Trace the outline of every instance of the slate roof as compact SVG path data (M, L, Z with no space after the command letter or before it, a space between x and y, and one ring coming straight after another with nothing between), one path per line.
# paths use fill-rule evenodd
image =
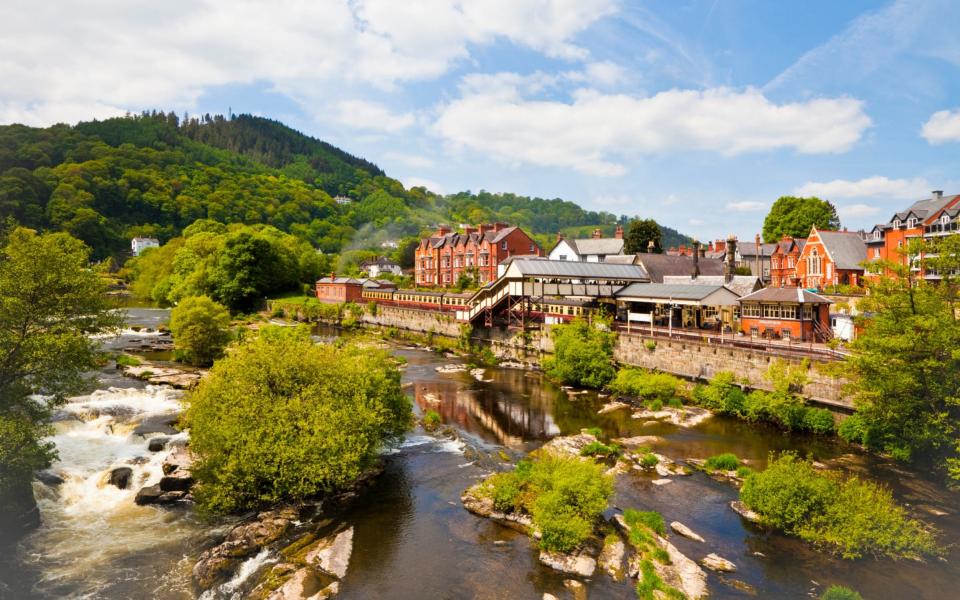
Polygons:
M395 283L385 280L379 280L364 278L336 277L332 279L329 277L325 277L318 280L317 283L324 284L344 284L361 285L367 288L377 288L381 287L388 288L395 288Z
M867 259L867 251L865 242L857 232L818 231L819 236L828 253L835 264L835 268L845 270L854 270L863 268L859 265Z
M516 226L509 226L496 231L492 230L483 232L482 236L479 232L464 233L452 232L442 236L432 236L428 238L429 243L432 248L441 248L446 245L454 245L471 242L479 244L486 241L492 244L498 243L512 232L519 228Z
M515 259L507 270L516 269L524 276L543 277L566 277L578 279L647 280L648 276L643 267L636 265L613 264L571 261L528 259Z
M763 302L780 302L806 304L831 304L831 301L817 294L801 288L790 288L768 287L740 298L740 302L756 301Z
M718 292L724 292L731 294L732 292L721 285L696 285L649 283L633 283L616 292L616 297L630 298L632 297L671 300L701 301Z
M911 212L921 220L925 220L941 210L946 206L956 199L959 195L953 195L949 196L942 196L938 199L932 197L918 201L905 210L897 213L890 219L890 223L897 219L904 221Z
M603 261L608 264L637 264L637 254L617 254L608 256Z
M757 255L756 245L747 243L737 247L740 255L744 258L749 257L756 257ZM770 257L778 245L775 243L762 243L760 246L760 257Z
M588 238L584 239L573 239L567 241L579 256L590 255L619 255L623 253L624 244L624 240L620 238Z
M700 276L695 280L688 276L664 276L663 281L664 284L678 285L696 285L701 286L706 285L721 286L725 287L733 292L739 297L747 295L762 287L762 284L757 276L750 275L735 275L730 282L726 282L724 276Z
M637 255L637 261L646 271L652 283L663 283L664 276L690 276L693 271L693 257L642 253ZM701 276L718 275L724 275L724 266L721 260L702 257L699 260L699 268Z

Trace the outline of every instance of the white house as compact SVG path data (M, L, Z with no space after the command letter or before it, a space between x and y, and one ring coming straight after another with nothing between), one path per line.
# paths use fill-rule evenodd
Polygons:
M387 273L399 276L403 274L400 266L392 261L384 257L380 257L373 261L366 261L360 264L360 270L366 272L370 278L377 278Z
M561 237L548 255L549 260L584 262L604 262L607 256L623 255L624 242L622 226L618 225L614 238L603 238L599 229L594 230L592 238L580 239L566 239Z
M134 256L139 256L144 249L155 247L159 247L159 240L154 238L135 237L131 241L131 248Z

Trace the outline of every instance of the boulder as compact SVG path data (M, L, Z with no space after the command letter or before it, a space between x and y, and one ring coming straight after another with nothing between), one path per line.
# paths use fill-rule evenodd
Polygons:
M683 524L678 521L674 521L670 523L671 530L684 537L700 542L705 542L704 538L699 535Z
M195 481L189 471L179 471L179 470L164 476L160 479L159 485L160 489L165 492L185 492L189 491Z
M574 599L575 600L586 600L587 596L587 591L585 585L579 581L571 579L564 580L564 585L571 593Z
M158 436L150 439L148 443L148 450L151 452L158 452L163 450L166 446L169 441L169 438L165 436Z
M577 551L568 554L541 550L539 557L541 563L558 571L583 577L591 577L596 569L597 561L592 557L582 551Z
M278 588L268 596L268 600L322 600L331 597L339 592L339 582L334 582L322 587L322 582L310 568L301 568L295 572ZM312 592L320 587L320 591Z
M569 456L580 457L580 452L582 448L593 442L597 441L597 438L591 434L584 431L577 435L555 437L542 446L541 450L550 453Z
M669 585L679 590L690 600L696 600L708 597L708 591L705 572L692 560L683 554L668 541L658 535L653 535L657 545L667 552L670 560L668 565L653 561L654 567L660 577Z
M65 481L61 476L49 470L44 470L36 473L36 479L48 487L55 487L63 484Z
M600 568L607 572L614 581L620 581L624 576L623 562L625 555L625 544L618 537L616 540L605 544L598 558L598 564Z
M108 479L108 483L120 489L128 489L133 472L132 468L128 467L118 467L111 470Z
M735 564L728 560L721 557L714 553L709 554L701 560L701 564L710 569L717 572L735 572L737 568Z
M321 540L305 557L306 564L316 567L338 579L343 579L346 574L352 552L354 531L352 527Z
M607 414L613 412L624 409L629 408L629 405L623 402L615 401L605 404L598 412L599 415Z
M632 449L642 447L649 447L663 441L664 438L660 436L637 436L626 438L618 438L612 441L627 449Z
M174 426L179 418L175 415L167 414L165 415L155 415L147 417L134 429L133 434L143 436L151 434L176 435L178 432Z
M40 511L37 505L32 486L28 481L21 484L16 484L8 487L4 500L5 510L0 511L0 548L11 546L22 537L41 525Z
M159 483L141 488L137 493L134 500L137 505L147 505L158 504L160 498L164 493L160 488Z
M748 521L755 523L759 523L761 519L760 515L747 507L742 501L737 500L735 501L731 501L729 505L735 512Z
M663 478L659 479L656 479L652 481L653 484L659 486L666 485L672 482L672 480Z

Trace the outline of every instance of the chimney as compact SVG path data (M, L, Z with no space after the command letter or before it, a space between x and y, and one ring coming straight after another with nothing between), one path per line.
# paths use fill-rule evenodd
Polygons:
M604 236L603 235L600 229L596 228L593 232L592 237L594 239L600 239Z
M943 190L936 190L932 191L932 199L934 200L938 200L942 199L943 194Z
M761 252L762 254L761 238L759 233L755 234L756 256L756 275L762 279L763 270L762 272L762 259Z
M477 225L477 232L480 237L482 238L485 232L486 227L483 223Z
M330 275L331 283L335 282L336 276L335 272L331 272Z
M693 258L692 279L695 280L700 276L699 260L701 249L701 243L697 240L693 240Z
M622 225L618 224L616 228L615 235L614 237L617 239L623 239L624 235L624 231Z
M647 254L651 254L655 253L655 244L653 240L649 240L648 242L647 249Z
M726 241L726 260L724 272L725 282L730 283L733 279L735 268L735 258L737 246L737 238L731 234Z
M564 236L563 232L557 232L556 240L557 242L558 243L563 240L564 240Z
M706 249L702 244L699 248L699 255L701 258L705 258L706 254Z

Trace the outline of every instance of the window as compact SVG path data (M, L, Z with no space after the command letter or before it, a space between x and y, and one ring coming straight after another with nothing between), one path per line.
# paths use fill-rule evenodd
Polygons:
M901 227L901 222L899 219L895 219L893 222L893 228L896 229L900 229Z
M900 248L904 247L903 246L903 240L899 240L898 243L897 247Z
M567 255L559 255L559 260L564 261L568 260L567 259Z
M882 235L880 230L875 230L873 233L874 240L875 239L881 239L881 235Z
M875 248L877 249L874 249L874 257L875 259L879 259L881 253L879 248Z
M941 224L945 225L949 224L950 220L950 217L945 214L940 218Z
M821 273L822 259L819 254L815 247L811 252L811 254L807 260L807 268L808 274L818 275Z
M782 339L786 341L790 341L791 339L791 330L787 328L785 328L781 330L781 335Z
M916 227L917 221L916 217L912 217L907 220L907 228L912 228Z
M530 246L530 254L535 253L535 244L531 243Z
M501 245L501 249L503 250L507 250L508 248L508 242L505 240L504 240Z
M809 320L813 320L813 307L810 305L802 305L802 314L804 319Z
M751 327L750 330L750 335L754 337L756 337L759 335L759 331L758 327Z
M742 306L742 313L744 317L761 317L761 309L759 304L747 303Z

